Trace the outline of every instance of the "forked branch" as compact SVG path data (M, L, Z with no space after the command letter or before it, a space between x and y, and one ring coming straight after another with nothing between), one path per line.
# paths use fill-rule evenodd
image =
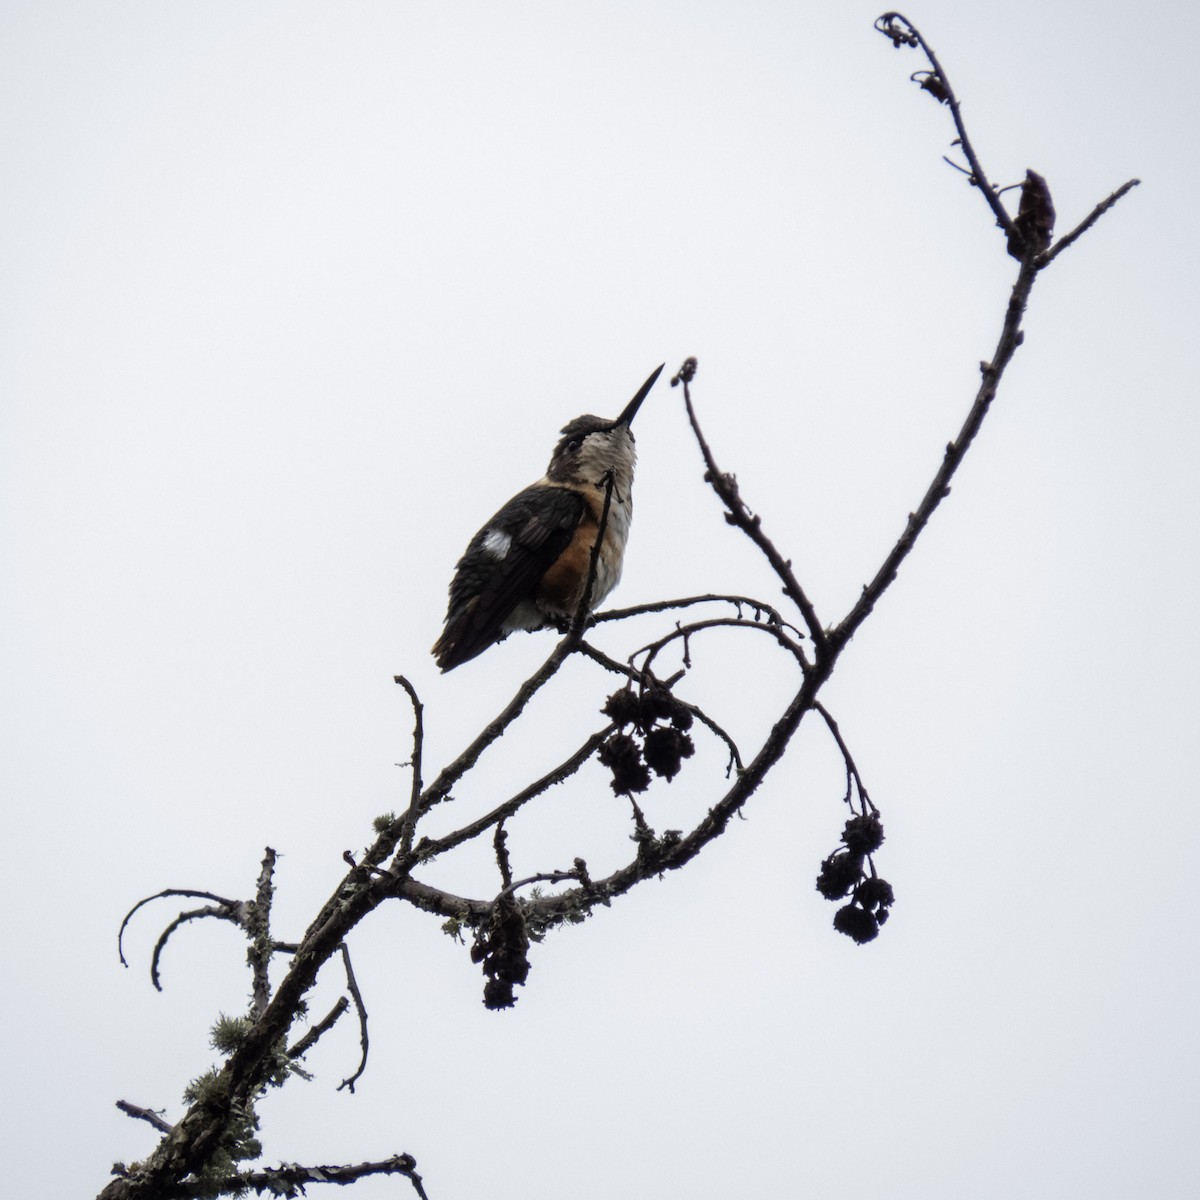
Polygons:
M838 847L822 861L815 887L824 897L841 903L833 925L858 943L874 939L892 909L893 889L877 874L874 857L883 841L883 826L840 727L818 697L849 641L882 598L942 500L992 405L1005 370L1023 340L1022 323L1034 284L1043 270L1138 183L1132 179L1095 207L1071 232L1052 245L1054 208L1045 179L1027 170L1015 218L985 173L943 66L918 30L901 14L889 11L875 25L898 47L923 51L930 68L913 73L922 88L948 107L972 184L979 189L1019 266L994 348L961 425L899 536L843 619L827 630L791 559L776 546L741 496L735 476L721 471L699 424L691 392L697 361L688 358L673 383L682 385L685 412L705 465L704 479L724 505L726 521L750 540L778 578L794 614L749 597L707 595L660 601L597 615L588 613L611 496L610 479L581 604L542 666L521 684L509 702L428 785L424 780L424 709L411 682L397 675L413 713L411 779L403 812L379 819L376 839L359 860L347 852L347 871L299 941L281 942L269 932L274 852L264 860L254 901L233 901L208 892L168 889L137 904L122 922L119 946L132 915L152 899L184 897L209 903L180 913L161 935L151 958L156 987L160 952L175 929L194 919L213 917L239 924L251 942L252 1000L248 1016L226 1023L227 1058L205 1081L178 1122L122 1101L122 1110L163 1132L162 1142L146 1162L120 1172L101 1195L108 1200L154 1200L202 1186L212 1195L251 1190L295 1195L313 1182L348 1183L375 1173L407 1176L419 1200L426 1196L411 1156L336 1167L281 1166L273 1170L229 1170L230 1145L242 1137L240 1156L249 1157L256 1099L299 1069L297 1060L354 1005L359 1017L361 1054L357 1068L341 1085L352 1092L367 1063L366 1007L351 967L346 938L367 915L387 900L400 900L446 920L452 932L473 931L472 953L488 978L484 999L497 1008L511 1003L530 970L530 947L554 925L577 922L646 880L685 866L723 833L787 751L804 717L815 708L844 758L848 810ZM418 838L421 821L453 791L574 653L619 680L618 690L597 705L606 720L597 732L572 737L574 749L536 779L448 833ZM579 854L569 869L549 867L513 878L506 823L594 759L611 771L624 820L632 819L632 858L597 878ZM789 675L793 689L754 751L742 753L722 723L683 696L693 664L692 643L716 628L735 636L766 632L800 668ZM729 768L715 798L678 828L656 832L638 798L658 778L669 783L691 755L694 724L712 732L729 751ZM418 878L426 864L491 830L501 889L489 897L461 896ZM587 628L672 613L711 602L733 604L736 614L675 621L620 661L583 640ZM349 995L287 1050L287 1039L324 964L341 954ZM668 678L657 678L652 667L667 646L682 648L683 668ZM275 954L288 954L289 966L272 989L269 968ZM553 890L521 894L537 882ZM797 624L813 647L808 655Z

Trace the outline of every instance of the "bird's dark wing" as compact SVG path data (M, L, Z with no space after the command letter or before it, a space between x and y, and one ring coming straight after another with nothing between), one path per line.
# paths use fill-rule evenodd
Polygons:
M515 496L476 534L457 566L451 585L446 627L432 651L443 672L471 659L505 635L504 623L519 603L533 598L543 575L569 545L586 506L583 497L572 489L536 484Z

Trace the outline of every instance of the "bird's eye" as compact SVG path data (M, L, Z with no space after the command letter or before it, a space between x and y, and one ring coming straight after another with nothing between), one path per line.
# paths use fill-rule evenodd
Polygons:
M576 437L569 441L566 448L569 454L578 451L582 443L582 438Z

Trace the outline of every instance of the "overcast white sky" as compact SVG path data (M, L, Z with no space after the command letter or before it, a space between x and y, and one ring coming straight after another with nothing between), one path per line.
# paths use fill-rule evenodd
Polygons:
M123 971L114 934L132 901L170 885L249 895L265 844L279 850L276 932L297 937L381 812L398 806L407 786L408 708L392 674L406 672L426 702L431 770L493 714L551 643L524 635L443 678L430 659L455 558L493 508L541 473L560 424L583 411L614 415L656 363L700 357L696 399L718 454L796 567L825 621L839 619L903 525L966 411L1016 270L980 199L940 158L953 136L948 115L906 80L923 63L871 31L881 6L861 3L115 3L9 0L0 13L0 494L4 965L6 1187L13 1196L94 1195L114 1161L144 1156L156 1136L112 1107L119 1097L179 1116L181 1088L211 1063L207 1026L247 1002L243 944L226 925L186 930L167 948L162 996L146 974L166 905L136 918ZM1199 1195L1197 812L1197 81L1191 4L923 1L908 12L943 57L991 177L1047 176L1064 230L1131 175L1144 179L1035 289L1023 346L949 500L826 691L886 822L880 866L899 896L885 935L864 949L835 934L812 877L842 827L840 759L814 724L725 838L694 865L535 948L531 981L512 1013L485 1012L479 971L430 919L395 907L375 915L352 940L374 1048L357 1096L334 1091L358 1055L349 1021L313 1054L316 1075L264 1103L266 1160L347 1161L413 1152L434 1200L838 1195L843 1200L1186 1197ZM708 589L779 593L705 492L677 394L661 383L638 418L638 506L620 604ZM624 814L595 770L512 833L518 871L562 866L581 853L600 875L628 854ZM607 681L578 670L459 804L491 800L592 730ZM770 655L710 642L693 693L751 742L791 677ZM648 800L658 829L693 822L714 795L714 751ZM484 854L430 876L474 895L495 892ZM358 1197L404 1195L404 1186L374 1181ZM323 1013L339 992L331 975L313 1003Z

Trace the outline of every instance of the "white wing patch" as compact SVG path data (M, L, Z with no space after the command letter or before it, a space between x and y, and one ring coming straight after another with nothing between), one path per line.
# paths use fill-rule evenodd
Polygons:
M507 556L513 540L509 534L501 530L491 529L486 532L482 547L487 553L498 559L503 559Z

